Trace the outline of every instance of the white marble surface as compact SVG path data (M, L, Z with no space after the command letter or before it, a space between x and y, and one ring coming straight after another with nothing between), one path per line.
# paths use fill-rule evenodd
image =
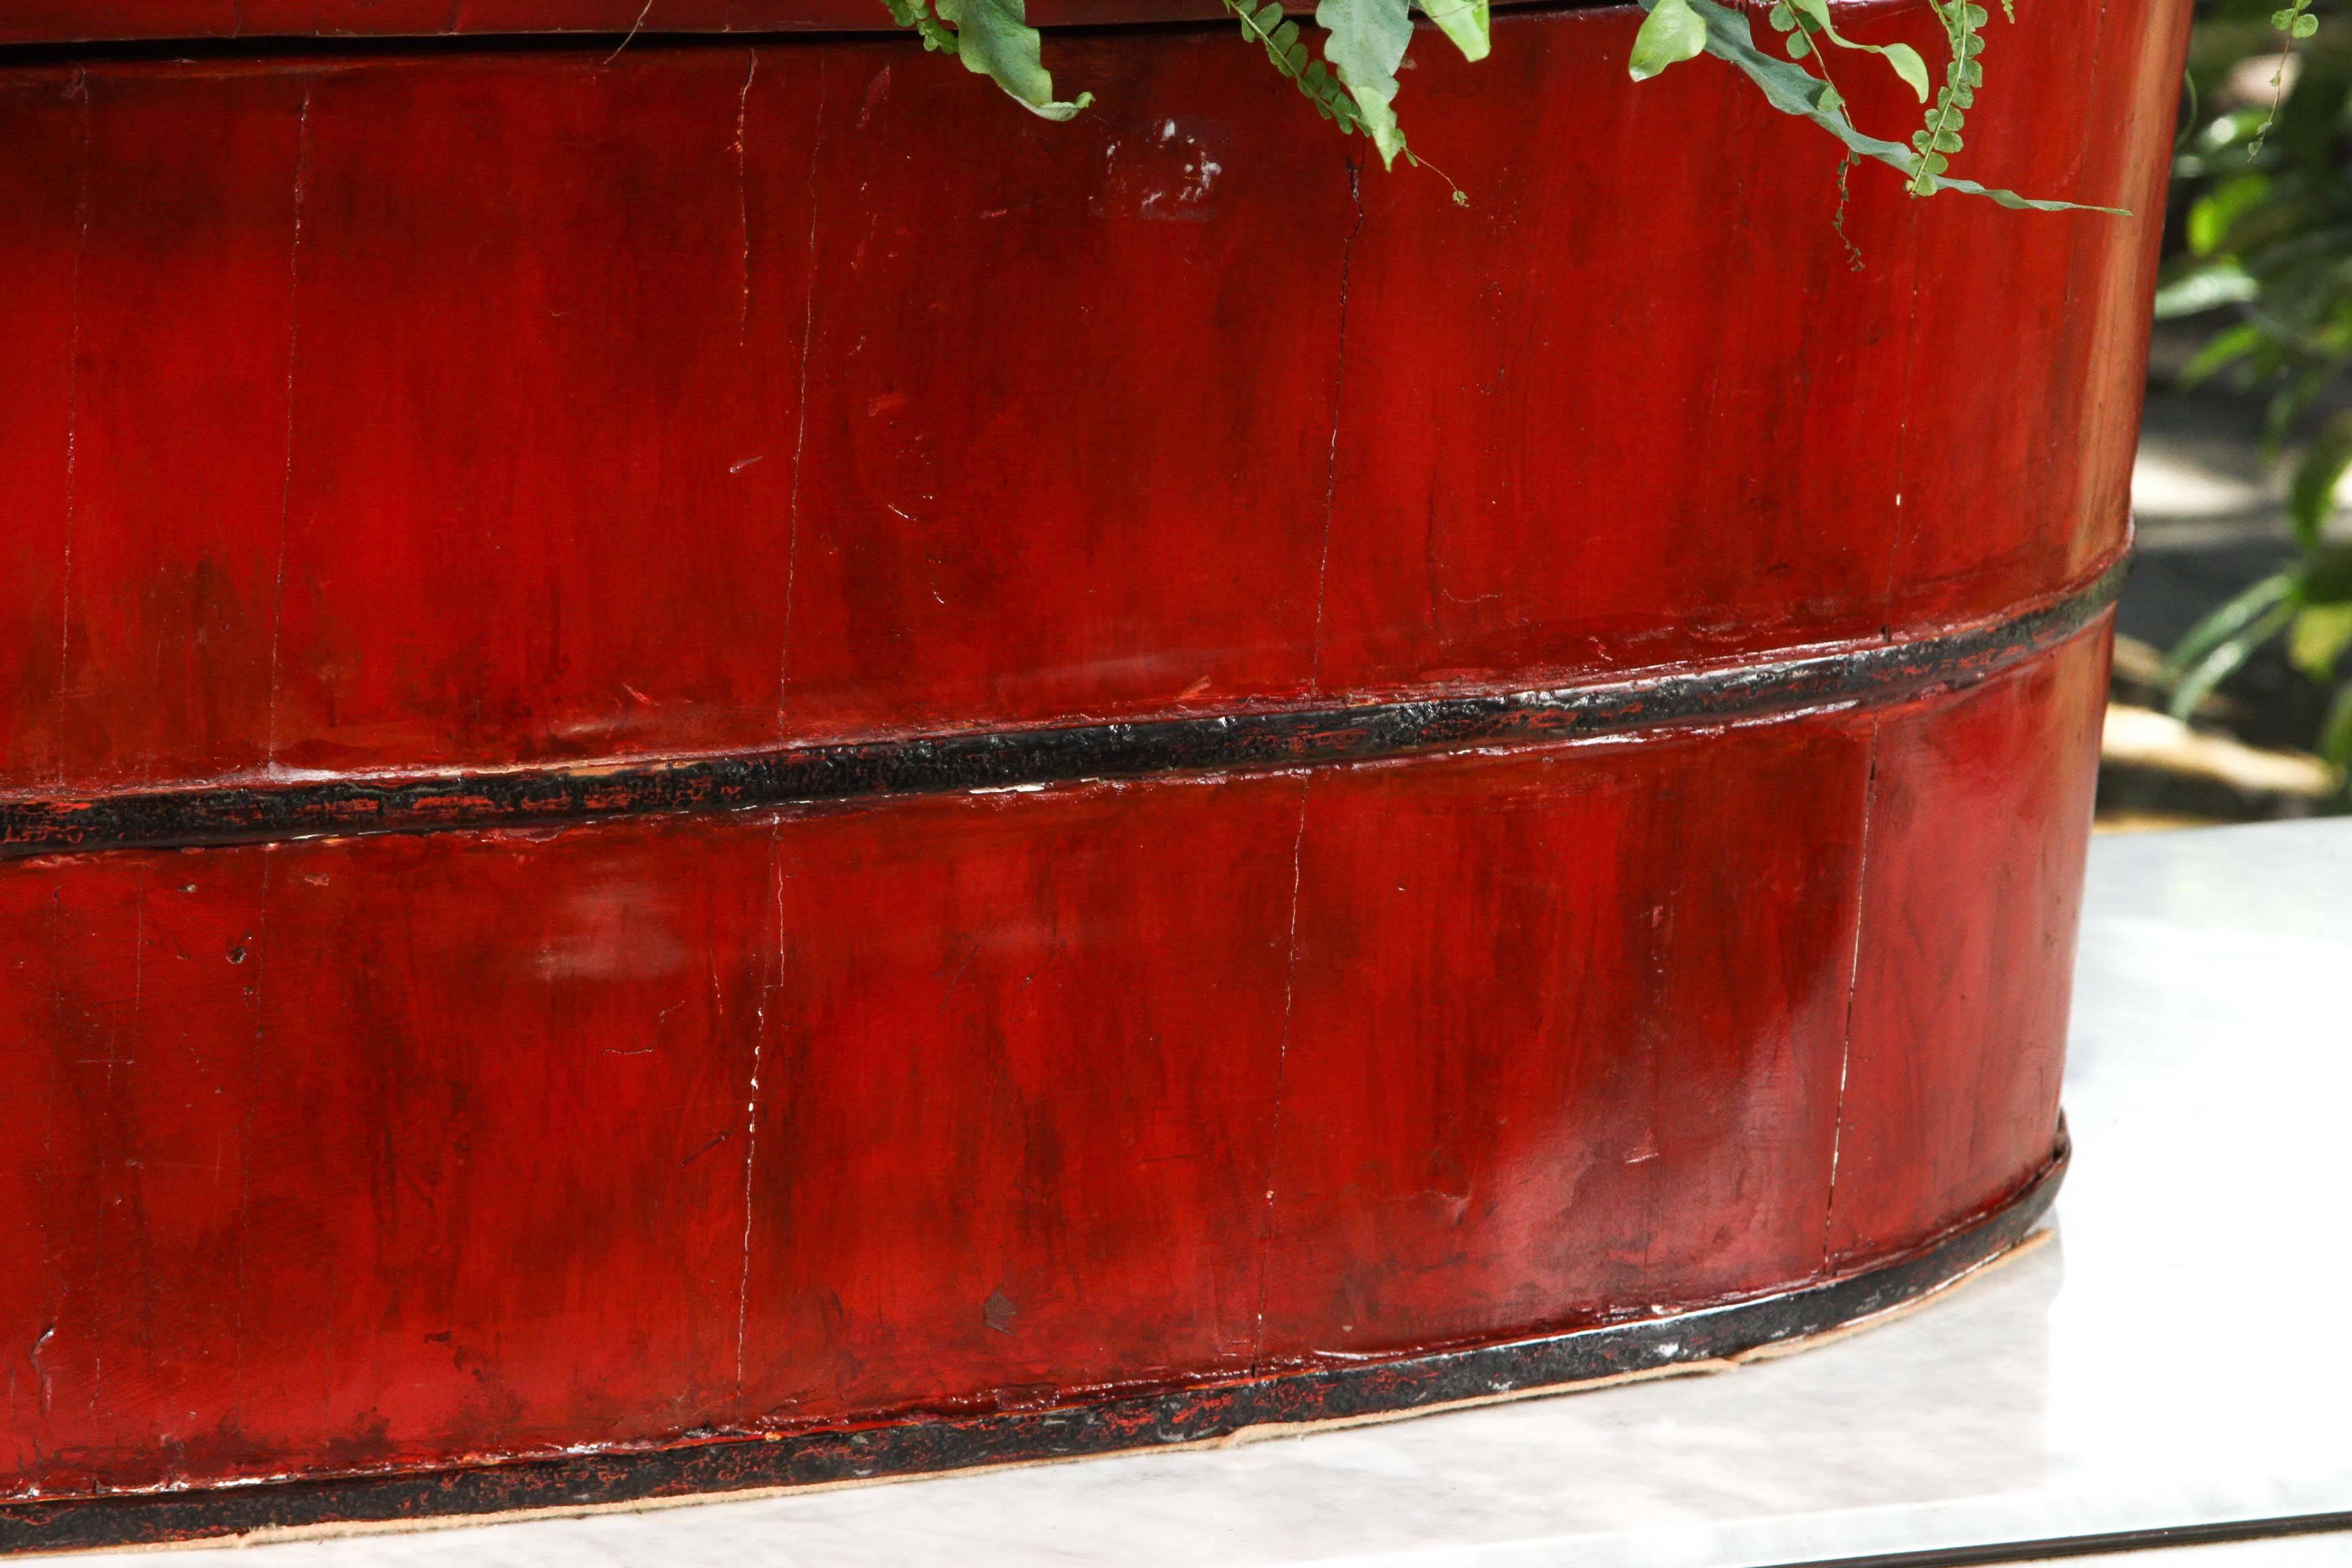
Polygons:
M2352 1363L2339 1344L2352 1279L2344 1121L2352 1100L2352 820L2104 839L2095 844L2067 1097L2077 1150L2052 1244L1911 1317L1809 1353L1732 1372L1211 1451L1181 1452L653 1511L268 1546L257 1568L405 1568L805 1565L1330 1564L1723 1568L2352 1510ZM2149 1568L2290 1568L2352 1559L2349 1536L2167 1551Z

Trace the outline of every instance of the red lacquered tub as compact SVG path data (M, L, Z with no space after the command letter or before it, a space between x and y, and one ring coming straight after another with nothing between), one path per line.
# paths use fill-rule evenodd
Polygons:
M627 2L0 4L0 244L10 295L0 430L0 1548L30 1549L806 1483L1170 1443L1672 1369L1814 1334L1937 1289L2011 1246L2046 1204L2065 1155L2057 1104L2071 956L2184 3L2069 0L1996 32L1962 174L2140 216L2015 214L1860 171L1840 238L1832 145L1710 60L1628 82L1633 10L1517 10L1477 68L1425 47L1401 102L1419 149L1463 184L1370 169L1226 26L1128 24L1055 37L1048 61L1097 107L1050 126L845 4L724 3ZM1925 12L1892 7L1850 26L1926 37ZM1914 111L1890 93L1860 110L1898 134Z

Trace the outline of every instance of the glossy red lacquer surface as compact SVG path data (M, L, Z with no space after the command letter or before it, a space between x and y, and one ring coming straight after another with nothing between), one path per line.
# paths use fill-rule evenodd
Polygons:
M0 63L0 244L10 259L12 353L0 368L0 793L23 799L212 781L722 753L791 742L1545 686L1995 621L2078 588L2117 552L2181 6L2113 0L1997 30L1965 173L2136 209L2134 220L1909 201L1890 171L1860 170L1840 239L1831 145L1706 61L1633 88L1630 11L1509 15L1476 68L1426 49L1403 99L1418 146L1468 188L1370 169L1223 29L1055 37L1050 62L1097 108L1054 127L900 38L69 60ZM994 1409L1531 1333L1765 1294L1877 1263L2000 1202L2048 1161L2105 647L2103 626L1975 686L1726 726L1362 763L496 831L50 856L0 864L0 1497L411 1467L938 1410ZM1876 12L1854 29L1925 37L1920 15ZM0 37L54 25L0 5Z
M1584 1323L1760 1290L1819 1276L1864 823L1865 724L1833 722L1732 731L1625 751L1600 747L1346 769L1312 779L1301 856L1293 997L1270 1205L1264 1354L1396 1350Z
M1979 174L2028 189L2128 204L2143 216L2013 215L1978 202L1913 202L1890 170L1858 170L1848 221L1861 271L1832 226L1834 147L1706 62L1631 90L1624 12L1505 16L1493 58L1474 69L1432 48L1405 94L1429 153L1473 190L1465 212L1430 174L1368 173L1233 39L1213 32L1056 37L1055 60L1101 104L1066 127L1005 113L987 83L896 40L268 61L0 69L0 134L38 150L0 225L24 298L7 535L26 568L0 583L0 670L14 675L0 788L698 752L761 743L1549 680L1979 617L2083 579L2122 542L2126 451L2167 113L2133 71L2088 71L2077 51L2173 49L2172 10L2130 4L2049 18L2009 54L1971 147ZM1743 151L1660 168L1643 150L1680 138ZM1863 112L1899 125L1899 85Z
M5 1310L34 1352L6 1385L12 1473L47 1491L531 1451L908 1408L964 1408L1577 1325L1790 1286L1965 1218L2040 1166L2051 1145L2071 878L2087 811L2081 738L2104 647L2091 637L2049 666L1914 709L1612 746L638 825L52 858L0 868L13 943L5 973ZM1963 818L1985 824L1960 870L1934 849Z
M1944 702L1890 711L1876 725L1869 799L1871 856L1862 883L1862 918L1870 939L1860 947L1853 976L1837 1197L1829 1229L1833 1258L1872 1257L1934 1233L1951 1215L1985 1207L2017 1186L2045 1152L2044 1131L2057 1112L2077 921L2105 696L2105 639L2104 633L2032 670ZM2046 760L2024 769L1995 760L2022 754Z

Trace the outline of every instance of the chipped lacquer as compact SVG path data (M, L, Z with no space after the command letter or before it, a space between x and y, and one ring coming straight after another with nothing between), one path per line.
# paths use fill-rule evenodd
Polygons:
M0 226L12 295L0 447L0 1549L29 1550L817 1482L1208 1438L1243 1426L1357 1418L1738 1358L1914 1300L1998 1255L2046 1205L2064 1156L2056 1087L2183 4L2069 0L2016 34L1970 132L1970 174L2141 215L2014 215L1858 172L1840 238L1832 145L1706 60L1636 89L1623 75L1636 11L1517 8L1477 68L1429 50L1405 87L1417 144L1470 189L1375 168L1198 11L1072 0L1051 57L1097 107L1059 127L831 2L699 4L579 2L0 4ZM1858 10L1857 35L1927 37L1921 8Z

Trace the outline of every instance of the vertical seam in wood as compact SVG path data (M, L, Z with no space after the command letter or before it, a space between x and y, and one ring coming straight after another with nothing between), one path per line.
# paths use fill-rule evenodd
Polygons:
M1264 1323L1276 1205L1276 1176L1279 1170L1282 1116L1287 1055L1293 1015L1304 841L1313 773L1302 773L1293 853L1293 879L1286 926L1283 1016L1277 1043L1265 1163L1265 1184L1257 1259L1258 1292L1252 1333L1250 1364L1254 1372L1262 1367L1264 1356Z
M1906 484L1918 321L1919 283L1924 257L1922 225L1915 202L1911 209L1911 289L1905 326L1903 371L1899 384L1899 415L1895 444L1895 471L1894 518L1887 531L1889 542L1878 589L1882 611L1881 640L1892 642L1897 571L1904 545L1903 490Z
M76 70L69 94L77 102L81 136L76 196L77 240L71 274L63 541L59 598L59 660L55 694L56 778L61 786L68 776L68 757L65 744L67 698L70 659L71 604L73 544L78 506L78 442L82 272L91 219L90 164L90 97L86 70Z
M263 1044L265 1036L264 992L268 957L268 926L270 897L270 874L278 846L264 845L261 848L259 903L252 954L256 966L253 984L253 1031L238 1140L240 1179L236 1227L236 1298L233 1324L233 1369L230 1411L233 1421L242 1410L245 1351L245 1314L247 1299L247 1266L248 1251L252 1126L262 1078Z
M1361 166L1352 152L1346 162L1349 193L1355 210L1355 222L1343 242L1339 286L1337 356L1332 395L1330 439L1328 447L1310 666L1310 691L1319 694L1328 555L1336 499L1336 479L1346 368L1349 299L1353 248L1364 225L1365 216L1361 197Z
M62 921L63 878L52 883L50 933L52 1010L51 1048L45 1085L42 1182L42 1226L44 1286L50 1295L51 1310L27 1353L37 1376L38 1408L44 1418L51 1414L54 1373L42 1359L46 1348L58 1331L62 1305L62 1282L57 1258L57 1222L55 1145L58 1063L64 1052L66 1037Z
M2087 82L2100 82L2099 68L2105 53L2105 33L2109 12L2108 0L2100 0L2098 17L2095 29L2093 51L2089 73L2082 79ZM2074 148L2076 179L2080 179L2086 137L2076 140ZM2086 217L2102 224L2108 221L2100 215L2072 215L2078 218ZM2068 277L2068 301L2072 301L2074 279L2071 266ZM2162 157L2151 161L2157 168L2164 168L2169 160ZM2074 226L2078 236L2091 226L2077 221ZM2118 200L2125 194L2117 192ZM2171 89L2177 95L2177 85Z
M802 341L797 371L796 424L788 502L787 557L780 645L776 729L779 744L785 739L802 489L808 416L809 369L813 354L814 307L819 274L816 263L819 232L818 172L827 89L827 56L818 50L818 92L811 123L811 147L805 187L809 206L809 226L804 257L805 281Z
M740 1402L744 1388L748 1334L748 1311L752 1258L756 1161L759 1126L759 1100L768 1027L768 1000L782 981L783 910L780 845L782 816L779 814L771 817L769 864L772 918L768 959L760 976L755 1003L755 1026L745 1110L746 1128L742 1197L743 1215L736 1342L735 1394Z
M1877 787L1877 752L1882 721L1873 719L1870 730L1854 884L1853 934L1850 952L1848 998L1842 1034L1841 1058L1824 1209L1821 1273L1827 1276L1831 1268L1832 1237L1842 1150L1844 1106L1851 1061L1861 958L1867 915L1868 868Z
M1714 352L1706 356L1706 384L1701 401L1700 431L1713 432L1719 394L1724 354ZM1736 140L1751 128L1761 133L1765 128L1754 123L1762 113L1752 106L1759 101L1753 95L1742 93L1735 96L1730 115L1729 139ZM1717 493L1714 485L1722 442L1704 440L1698 466L1698 495L1711 501ZM1738 199L1733 236L1737 244L1753 230L1752 209L1746 200L1748 184L1735 174L1731 178Z
M106 1268L105 1237L109 1214L116 1205L114 1185L121 1172L137 1167L128 1159L118 1163L113 1153L127 1145L117 1139L124 1096L115 1089L115 1070L120 1066L136 1067L143 994L145 910L152 868L142 865L134 879L133 984L126 1026L131 1054L125 1057L110 1028L105 1045L105 1102L101 1113L110 1122L107 1134L110 1147L100 1154L98 1212L91 1235L92 1277L104 1279ZM95 1423L103 1406L106 1336L93 1332L90 1341L91 1352L89 1410Z
M280 658L284 593L290 527L291 483L294 467L299 243L310 154L309 117L315 83L306 82L299 111L289 242L284 430L280 517L278 534L270 634L264 766L274 770L277 762Z
M741 246L741 267L738 343L739 352L747 344L752 275L751 243L748 217L748 159L746 146L749 98L756 75L758 58L757 48L747 49L748 68L739 96L735 138L733 144L736 161L739 231Z
M2103 225L2122 221L2091 214L2103 226L2095 232L2089 224L2076 221L2069 257L2060 320L2071 322L2076 289L2076 261L2088 233L2098 232L2102 247L2107 243ZM2086 395L2098 385L2096 369L2103 335L2098 315L2090 323L2080 368L2082 389ZM2109 12L2107 0L2101 0L2095 34L2090 72L2083 79L2089 82L2100 82L2099 68L2105 55L2105 33ZM2076 405L2072 419L2053 422L2053 437L2074 435L2094 413L2086 398ZM2130 549L2132 524L2127 478L2125 489L2125 549ZM2082 147L2086 138L2075 140L2075 184L2080 184L2084 161ZM2146 375L2129 378L2127 395L2144 397ZM2144 299L2134 302L2139 307L2141 326L2147 324L2150 302ZM2107 270L2103 258L2095 255L2094 263L2104 282ZM2100 315L2105 315L2107 304L2107 290L2100 289ZM2073 539L2064 560L2070 570L2075 558ZM2127 148L2117 174L2124 176L2130 161ZM2070 529L2079 527L2081 519L2070 516L2066 521ZM2168 157L2152 160L2160 168L2169 162ZM2162 206L2162 186L2158 187L2157 205ZM2074 495L2079 500L2083 493L2078 480ZM2145 365L2147 356L2144 346L2137 362ZM2160 217L2154 226L2160 237L2163 225ZM2118 190L2115 199L2120 202L2128 193ZM2137 428L2137 416L2131 423Z

